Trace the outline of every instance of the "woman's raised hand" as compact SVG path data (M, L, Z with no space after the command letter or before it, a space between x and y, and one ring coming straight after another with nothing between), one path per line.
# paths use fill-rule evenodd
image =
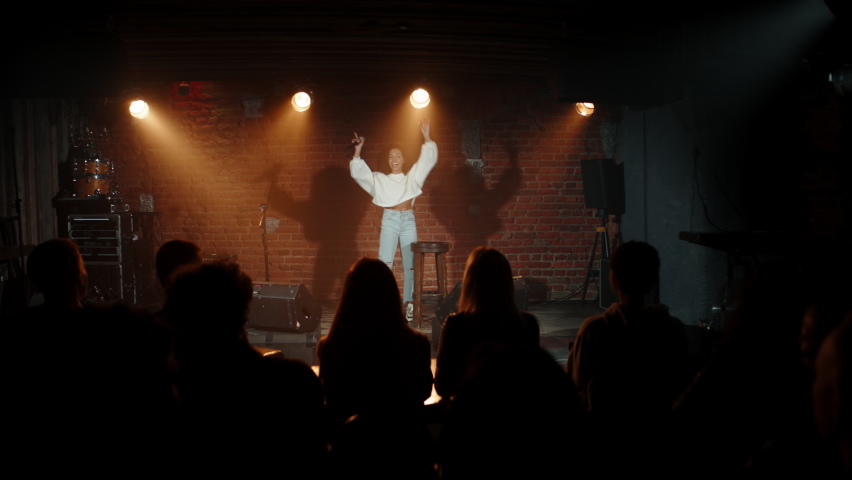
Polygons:
M430 122L429 118L424 118L419 122L421 132L424 138L424 141L431 141L430 132Z
M359 137L357 133L358 132L352 132L354 133L354 137L351 141L351 143L355 145L354 157L360 157L360 152L362 147L365 140L365 138L363 137Z

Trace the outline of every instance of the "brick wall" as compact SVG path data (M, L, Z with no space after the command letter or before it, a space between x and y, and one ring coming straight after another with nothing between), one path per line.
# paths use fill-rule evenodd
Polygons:
M422 139L416 122L423 114L432 118L432 136L439 148L439 160L415 206L420 241L450 241L448 268L450 286L460 280L468 252L478 244L499 248L511 262L516 275L526 276L538 298L560 298L583 283L595 226L600 222L583 204L580 159L604 157L599 124L609 116L603 108L587 119L578 115L571 104L554 102L542 87L519 84L447 85L432 88L433 102L425 111L415 111L408 103L410 88L388 85L316 85L317 104L305 113L294 113L286 97L275 95L275 84L194 82L189 97L179 97L176 84L144 92L153 112L148 119L135 121L124 115L113 129L113 140L103 148L105 157L113 158L124 199L135 209L141 192L154 194L161 242L183 237L198 242L206 253L237 254L242 267L257 281L264 277L259 204L270 201L269 218L281 222L268 237L271 282L305 283L316 298L337 298L345 271L359 256L377 256L381 211L349 176L345 147L355 131L367 138L362 156L376 169L390 143L401 142L409 164L416 159ZM462 153L459 120L481 120L481 154L484 165L480 176L473 172ZM262 118L248 118L240 102L257 97L265 99ZM427 261L427 287L434 288L434 267ZM401 281L401 266L395 266L397 277Z

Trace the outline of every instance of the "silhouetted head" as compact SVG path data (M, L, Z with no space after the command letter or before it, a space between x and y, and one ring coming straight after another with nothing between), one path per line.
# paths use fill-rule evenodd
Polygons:
M171 278L174 273L183 267L191 265L198 265L202 263L199 246L193 242L181 239L175 239L167 242L161 246L156 255L156 273L161 285L168 291L173 283Z
M242 335L252 297L252 283L250 278L242 272L237 264L222 262L215 262L177 272L165 309L169 323L176 326L183 338L198 338L237 339Z
M838 292L838 298L822 301L810 306L806 311L802 322L799 343L803 361L807 366L814 368L817 353L821 344L832 330L842 322L845 314L849 311L849 306L843 294Z
M29 256L27 262L27 273L37 291L44 295L46 304L60 304L71 307L78 307L87 294L88 276L77 245L69 239L60 238L47 241L37 246Z
M610 281L614 291L636 296L641 296L649 292L658 283L660 262L657 250L646 242L630 241L619 246L615 251L611 259L611 272Z
M469 256L466 264L459 303L459 311L472 313L508 311L517 315L518 311L515 303L513 278L510 264L504 255L497 250L489 247L480 246L474 249Z
M522 347L486 342L468 356L470 363L444 422L442 433L445 453L444 472L448 478L545 478L558 469L567 451L573 454L580 451L581 436L564 435L567 430L581 431L584 409L571 379L547 352L536 347ZM549 428L541 428L545 423Z
M353 264L346 277L339 305L331 326L329 336L335 336L347 332L354 334L390 330L408 326L402 311L399 290L396 280L391 270L381 260L370 258L362 258Z
M823 437L837 445L843 457L847 472L852 472L852 400L852 315L847 315L843 323L832 331L825 340L819 350L816 361L816 377L812 389L815 420L819 431Z

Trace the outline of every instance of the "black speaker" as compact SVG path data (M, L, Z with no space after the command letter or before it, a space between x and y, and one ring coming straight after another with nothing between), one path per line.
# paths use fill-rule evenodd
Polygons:
M457 311L460 297L461 287L460 281L447 296L440 300L435 309L435 316L432 323L432 333L433 347L437 348L439 342L441 329L444 321L448 315ZM526 310L530 294L530 289L524 277L513 277L513 281L515 293L515 304L520 311Z
M581 160L581 170L584 189L584 198L586 208L606 209L609 214L624 214L624 173L623 164L616 164L613 159L592 159L590 160Z
M315 302L306 288L303 284L256 283L253 287L253 298L248 321L248 327L259 330L265 330L287 332L312 332L319 328L322 312L321 306Z

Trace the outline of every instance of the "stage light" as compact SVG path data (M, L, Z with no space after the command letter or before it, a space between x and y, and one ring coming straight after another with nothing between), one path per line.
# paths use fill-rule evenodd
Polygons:
M829 74L828 79L833 85L836 92L841 95L848 95L852 94L852 67L849 66L845 66Z
M425 89L420 88L414 91L413 91L410 97L410 102L414 108L420 109L425 107L429 105L430 101L430 95Z
M298 112L303 112L309 109L313 102L312 93L304 91L300 91L293 95L291 102L292 107Z
M150 111L148 104L142 100L135 100L130 104L129 111L132 116L139 119L144 119L149 115Z
M595 108L594 104L586 102L587 103L576 103L576 109L579 114L583 116L587 117L591 116L594 112Z

